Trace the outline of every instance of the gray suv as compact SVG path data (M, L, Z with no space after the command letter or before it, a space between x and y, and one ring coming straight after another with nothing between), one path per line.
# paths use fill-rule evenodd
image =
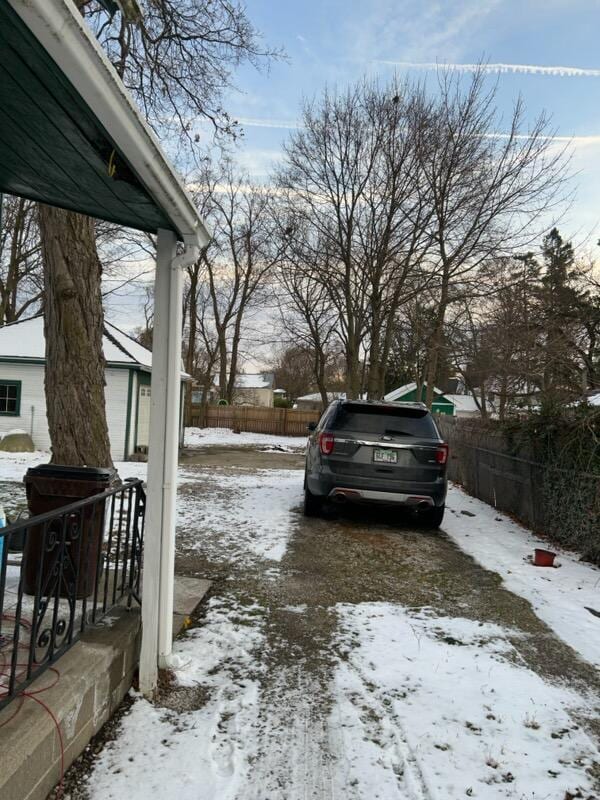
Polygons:
M425 525L438 528L443 519L447 486L446 468L448 457L448 446L443 441L425 404L337 400L330 404L317 423L309 426L310 433L306 456L304 513L308 516L319 515L325 501L398 505L414 510Z

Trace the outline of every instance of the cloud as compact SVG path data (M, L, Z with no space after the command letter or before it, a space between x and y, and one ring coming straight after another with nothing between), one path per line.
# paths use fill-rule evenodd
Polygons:
M417 0L403 0L401 14L398 9L398 0L370 0L359 19L351 22L347 40L353 42L353 57L365 61L375 52L383 57L398 56L403 60L416 62L437 57L442 51L449 60L458 60L475 39L479 41L479 31L483 24L500 5L500 0L455 0L451 3Z
M494 63L486 64L417 62L384 60L375 60L376 63L408 69L429 70L450 70L460 72L473 72L480 68L483 72L494 74L523 74L544 75L566 77L600 77L600 69L565 66L528 65L520 64Z

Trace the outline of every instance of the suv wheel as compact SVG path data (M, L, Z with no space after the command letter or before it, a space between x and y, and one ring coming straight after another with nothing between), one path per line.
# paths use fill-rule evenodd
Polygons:
M444 515L445 507L444 505L438 507L436 506L419 512L419 521L427 528L432 529L436 529L440 527L442 523Z
M304 492L304 516L311 517L319 516L322 512L323 502L322 498L311 493L305 481Z

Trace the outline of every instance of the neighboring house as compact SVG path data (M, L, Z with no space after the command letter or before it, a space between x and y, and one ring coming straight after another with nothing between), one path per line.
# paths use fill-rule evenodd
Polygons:
M584 403L594 407L600 407L600 390L596 388L587 390L583 396L579 399L568 405L577 406L584 404Z
M460 417L480 416L480 411L472 395L444 393L435 386L432 407L433 413L438 413ZM413 382L396 389L385 395L384 399L388 401L407 402L425 402L426 394L426 383L421 387L420 398L418 395L417 384ZM488 412L493 413L494 409L493 405L488 402Z
M443 396L454 405L455 412L454 415L458 417L481 417L481 410L474 398L471 394L451 394L447 393ZM492 402L487 400L487 411L490 415L494 414L496 410Z
M317 392L296 398L295 407L301 410L315 410L319 411L323 410L321 394ZM338 399L344 399L346 395L342 392L328 392L327 395L328 402Z
M499 408L504 400L506 410L514 411L532 409L540 405L540 387L535 383L512 378L506 381L493 377L488 379L486 389L488 400L493 403L495 408Z
M137 452L146 452L149 441L149 429L152 353L110 323L104 322L103 348L106 361L105 384L106 412L112 457L116 461L125 460ZM10 324L0 327L0 433L5 433L12 429L21 429L30 434L37 449L48 450L50 446L44 387L45 357L45 344L43 318L38 316L31 319ZM188 377L182 372L182 383ZM183 426L181 432L181 444L183 440Z
M192 404L199 405L203 403L203 388L197 383L195 383L192 388L191 399ZM217 387L213 385L208 391L207 403L209 404L217 402L219 395Z
M274 373L247 374L241 373L236 376L234 394L234 405L248 405L269 407L273 407L274 403Z

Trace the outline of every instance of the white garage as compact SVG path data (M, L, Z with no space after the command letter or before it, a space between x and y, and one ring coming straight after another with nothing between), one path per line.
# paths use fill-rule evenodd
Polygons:
M105 384L106 411L113 461L127 460L135 454L147 452L149 441L152 353L112 324L104 322L103 348L106 361ZM46 413L46 404L44 388L45 348L43 317L38 316L31 319L6 325L0 328L0 435L17 428L30 434L37 449L49 451L50 443ZM183 443L183 427L180 423L180 443ZM187 376L182 372L182 388Z

